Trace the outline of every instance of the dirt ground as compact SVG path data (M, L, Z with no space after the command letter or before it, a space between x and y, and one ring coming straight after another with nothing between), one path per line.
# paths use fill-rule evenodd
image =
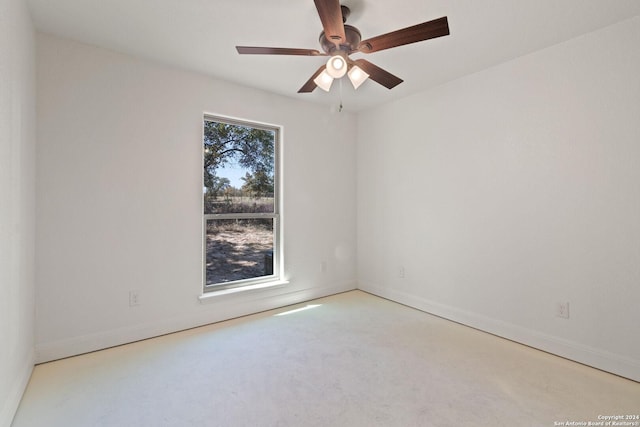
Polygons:
M222 226L207 234L207 263L206 267L207 285L263 276L272 274L273 268L272 264L273 238L273 231L264 227L244 226L235 224L231 226Z

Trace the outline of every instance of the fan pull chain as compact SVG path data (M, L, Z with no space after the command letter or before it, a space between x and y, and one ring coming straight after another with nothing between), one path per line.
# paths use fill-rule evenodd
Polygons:
M342 96L343 94L343 87L342 85L343 79L340 79L339 82L339 89L340 103L339 107L338 112L342 112L343 108Z

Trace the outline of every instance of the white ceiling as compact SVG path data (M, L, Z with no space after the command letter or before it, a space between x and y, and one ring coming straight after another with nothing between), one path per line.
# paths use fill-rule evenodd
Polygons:
M322 27L312 0L27 0L38 30L204 73L229 81L300 99L324 104L333 109L339 103L340 85L335 83L329 94L317 88L312 94L298 94L297 91L327 58L321 57L238 55L235 45L269 46L320 49L318 39ZM347 23L358 27L364 39L444 16L448 17L451 35L368 55L354 54L351 58L363 57L406 81L390 91L370 80L355 92L346 78L342 85L342 98L346 111L357 111L385 103L558 43L640 14L640 0L401 0L387 1L365 0L342 0L353 11Z

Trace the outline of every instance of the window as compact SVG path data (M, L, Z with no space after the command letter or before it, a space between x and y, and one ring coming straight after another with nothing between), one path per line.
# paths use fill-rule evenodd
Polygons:
M204 178L203 194L204 218L204 292L257 284L280 279L281 252L279 246L280 217L279 212L279 128L224 118L205 116L203 136Z

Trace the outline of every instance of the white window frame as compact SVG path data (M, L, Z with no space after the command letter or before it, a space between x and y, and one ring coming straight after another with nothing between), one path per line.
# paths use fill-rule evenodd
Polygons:
M261 288L270 284L279 285L286 283L282 281L283 265L283 257L281 243L282 238L281 203L281 191L282 187L281 176L281 148L282 130L281 126L229 117L215 114L204 114L201 144L204 140L204 121L208 121L249 127L274 132L274 213L240 213L204 214L204 196L202 200L201 211L203 215L202 227L203 241L203 290L204 294L239 288ZM273 219L273 274L268 276L262 276L222 283L207 285L207 222L211 220L234 219L264 219L267 218ZM201 176L202 182L201 188L204 187L204 175ZM204 151L202 160L204 165Z

